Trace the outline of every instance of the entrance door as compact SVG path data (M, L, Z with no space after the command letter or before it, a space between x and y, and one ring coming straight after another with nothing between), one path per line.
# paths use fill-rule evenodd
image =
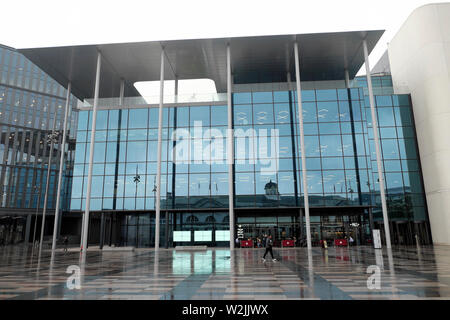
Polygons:
M415 222L414 224L415 232L416 232L418 236L418 240L420 245L427 245L431 244L431 238L429 235L429 234L426 222Z
M412 232L410 223L407 221L400 221L396 223L396 228L394 233L396 233L397 240L397 244L400 245L410 245L414 244L412 236Z
M334 244L334 240L339 239L344 239L345 235L345 231L343 217L335 216L321 216L321 228L322 240L326 240L329 245Z
M279 239L277 229L277 225L268 223L269 224L257 224L255 227L255 236L253 237L260 237L263 235L270 235L275 239Z
M349 231L349 236L351 236L354 241L353 244L355 245L359 245L366 244L364 233L363 223L363 220L360 215L351 215L353 216L349 216L349 228L348 233Z
M320 216L311 216L311 238L313 246L320 246L322 241L327 241L327 245L333 245L336 239L343 239L351 237L354 241L354 245L364 244L361 239L363 235L363 226L358 216L354 215L322 215Z
M251 239L255 242L257 238L262 239L264 235L271 235L274 241L274 245L277 246L281 239L281 228L278 227L276 223L264 223L248 224L242 223L236 226L236 231L240 227L243 231L243 239Z
M321 217L319 216L311 216L310 218L310 222L311 238L312 246L320 246L320 241L322 237L321 229ZM305 239L306 237L306 227L305 225L303 229L305 233Z

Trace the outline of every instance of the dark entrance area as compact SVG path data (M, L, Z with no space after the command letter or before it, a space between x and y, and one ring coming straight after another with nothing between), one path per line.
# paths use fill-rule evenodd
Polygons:
M26 218L21 216L4 216L0 218L0 245L8 245L20 243L24 241L25 231Z
M431 234L428 223L424 221L409 221L405 220L403 221L390 221L389 225L390 229L391 237L391 241L392 245L402 246L403 245L428 245L432 244ZM374 228L379 229L381 233L381 239L383 244L385 244L385 236L384 225L383 221L378 220L374 222Z
M162 211L160 218L160 241L161 247L189 246L198 245L205 245L209 247L228 247L229 243L229 221L228 212L218 211ZM149 212L132 212L128 213L118 212L104 212L102 224L102 213L93 213L90 218L89 239L89 244L94 245L103 243L103 245L142 247L143 248L155 246L155 212L151 211Z
M327 241L328 246L334 245L335 240L346 239L350 239L350 236L354 240L353 245L366 245L371 244L371 233L369 213L368 208L362 207L350 207L346 208L310 208L310 221L312 246L320 246L323 241ZM272 209L236 210L237 222L236 229L243 229L243 239L250 239L254 240L261 238L265 235L270 235L274 238L275 246L280 246L283 240L296 240L296 246L306 246L306 220L302 208L296 209Z
M229 229L229 217L227 211L200 210L161 211L160 238L161 247L168 247L205 245L209 247L228 247L230 238ZM379 229L381 233L381 239L384 244L384 229L382 221L372 219L370 207L355 207L314 207L310 209L310 218L311 238L313 246L322 246L325 240L330 247L339 244L340 240L354 240L350 245L372 245L372 229ZM254 244L265 235L272 235L275 246L281 246L283 240L295 240L295 246L306 246L306 221L303 208L260 208L244 209L240 208L235 210L235 239L239 236L241 240L252 239ZM92 213L90 218L89 239L89 245L99 245L103 241L103 245L145 247L153 247L155 243L155 212L104 212L102 221L102 213L98 212ZM432 244L429 229L427 222L391 221L390 225L392 245L413 245L417 242L422 245ZM75 231L68 232L64 226L61 234L71 234ZM77 224L81 230L81 219L77 218ZM238 236L237 230L241 231Z

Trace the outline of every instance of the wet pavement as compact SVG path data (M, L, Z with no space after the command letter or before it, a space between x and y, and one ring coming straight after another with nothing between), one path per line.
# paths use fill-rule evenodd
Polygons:
M218 248L195 251L168 249L137 249L133 252L102 252L93 248L87 252L86 261L82 263L81 254L75 249L67 253L58 250L52 260L50 251L44 251L40 257L29 246L0 247L0 300L11 299L43 300L52 299L77 300L109 300L113 299L154 300L290 300L312 299L317 300L439 299L450 300L450 246L397 247L390 250L376 250L370 247L314 248L310 252L305 248L274 248L276 261L262 261L263 249L236 249ZM79 282L80 288L75 287Z

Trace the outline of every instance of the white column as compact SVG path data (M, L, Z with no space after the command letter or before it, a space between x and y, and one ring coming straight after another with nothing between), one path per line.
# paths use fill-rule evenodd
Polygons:
M230 46L228 43L227 48L227 95L228 117L228 134L227 138L228 168L229 199L229 218L230 240L230 249L234 249L235 245L234 232L234 204L233 200L234 186L233 174L234 152L234 138L232 122L233 124L232 99L232 84L231 65L231 61Z
M378 132L377 117L375 109L375 104L372 85L370 67L368 57L367 41L364 38L363 44L365 63L367 81L368 85L369 97L371 113L374 139L378 172L380 193L381 198L383 218L384 224L386 243L387 248L391 248L391 244L389 223L388 216L386 200L385 191L384 175L382 167L382 161L381 157L379 137Z
M299 212L299 230L300 240L302 239L304 235L303 228L303 209L300 209ZM293 91L291 79L291 73L289 72L287 72L287 77L288 89L289 91ZM300 165L297 160L297 171L300 171ZM300 190L298 190L298 194L300 194ZM295 175L297 175L297 172L295 172ZM295 118L295 115L294 116Z
M174 102L177 103L178 101L178 77L175 78L174 91Z
M124 91L125 83L124 79L121 79L120 84L119 101L119 106L123 106L124 100Z
M58 229L59 217L60 197L61 193L62 181L63 170L65 150L66 139L67 125L68 114L70 103L71 86L71 82L69 82L68 85L66 97L65 113L64 117L63 130L62 144L60 147L61 152L60 159L59 174L58 179L57 194L55 212L54 225L52 245L52 253L56 248L56 241Z
M84 222L85 214L82 214L81 230L80 247L82 248L84 233Z
M24 244L27 245L29 244L30 236L31 222L32 216L33 215L29 214L27 216L25 232Z
M173 145L176 144L177 139L176 134L176 130L174 130L173 135L171 142L172 152L172 164L173 168L172 179L173 186L171 187L174 187L176 183L175 176L176 178L176 170L175 166L176 162L176 147ZM167 211L166 210L165 217L165 248L168 249L169 247L169 217L171 214ZM176 103L178 102L178 78L175 74L174 89L174 97L173 102ZM172 194L172 201L175 201L175 194L174 190L171 190ZM155 269L157 272L157 265L155 261ZM172 213L172 217L174 216Z
M290 72L287 72L287 76L288 90L291 91L292 91L291 75Z
M160 200L161 192L160 188L161 184L161 174L162 140L162 130L163 114L164 92L164 54L165 56L164 48L162 48L161 55L160 85L160 101L159 108L158 131L158 137L157 160L157 166L156 189L156 196L155 203L156 207L155 228L155 249L159 249L160 237Z
M346 88L350 88L350 81L348 69L346 69L344 70L345 74L345 84ZM350 100L350 97L349 98Z
M301 83L299 61L298 47L298 43L295 41L294 48L295 61L296 83L297 93L298 111L300 134L300 146L301 150L302 172L303 190L304 198L305 216L306 222L307 244L308 249L310 250L312 245L311 244L310 221L309 204L307 177L306 161L305 150L304 135L303 120L302 101L301 96Z
M82 247L83 255L85 258L87 249L88 239L90 204L92 181L92 174L93 164L94 148L96 128L97 109L98 105L99 91L100 80L101 60L101 53L98 51L96 74L93 109L90 148L87 185L86 200L85 214L84 214L82 238Z
M45 221L47 206L48 199L48 195L50 180L51 168L53 152L54 144L54 136L56 124L57 115L57 111L55 108L55 112L51 137L49 156L47 172L46 183L44 199L44 203L42 217L41 227L41 231L39 247L39 254L41 254L44 235L45 227Z

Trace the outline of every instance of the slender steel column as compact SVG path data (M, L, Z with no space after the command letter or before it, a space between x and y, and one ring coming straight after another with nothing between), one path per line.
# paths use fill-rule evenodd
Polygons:
M33 248L35 247L36 235L37 227L38 213L40 205L41 193L41 187L34 186L34 191L36 194L36 190L38 192L38 196L36 209L35 216L34 228L33 235Z
M82 235L82 242L81 249L83 253L83 257L85 258L87 249L88 242L89 226L90 200L91 196L92 178L94 148L96 128L97 109L98 105L99 93L100 78L101 62L102 59L100 51L98 53L97 60L96 77L95 84L94 99L92 121L90 148L89 160L88 173L87 190L86 197L86 204L83 224L84 223Z
M100 241L99 248L102 249L104 245L104 237L105 219L105 214L103 211L101 214L100 235Z
M125 83L124 79L121 79L120 85L119 100L119 106L123 106L124 102L124 97Z
M177 75L175 79L174 90L174 102L177 103L178 103L178 78Z
M57 192L56 204L55 211L54 225L52 245L52 253L56 248L56 241L58 228L59 218L60 195L61 195L62 180L64 160L67 129L67 124L68 114L70 103L71 86L71 82L69 82L68 85L66 99L65 111L63 127L63 131L62 144L60 147L61 152L60 153L60 161L58 181Z
M229 195L229 218L230 240L230 249L234 249L235 245L234 238L234 224L234 183L233 174L234 152L234 145L233 122L232 99L232 85L231 62L230 46L231 45L227 44L227 93L228 115L228 134L227 138L228 146L227 150L228 152L228 173Z
M53 123L52 133L51 134L48 138L50 138L50 147L48 164L47 173L46 184L45 188L44 203L42 216L41 227L41 231L39 247L39 255L42 251L42 247L44 235L45 227L45 220L47 208L48 196L51 172L51 167L53 154L54 142L55 129L56 125L57 114L57 110L55 108L55 115Z
M303 221L304 213L303 214L304 210L302 209L300 209L299 212L299 230L300 234L299 239L301 242L299 243L303 243L304 235Z
M157 160L157 166L156 189L156 196L155 203L156 207L155 226L155 249L159 249L160 239L160 218L161 188L160 190L161 182L161 176L162 138L163 107L164 99L164 54L165 56L164 48L162 48L161 55L160 85L160 101L159 108L158 131L158 137Z
M344 70L345 74L345 85L348 90L350 87L350 81L348 69L346 69ZM350 97L349 98L350 100Z
M298 44L296 41L294 44L295 65L296 79L297 94L298 108L298 112L300 132L300 146L301 150L302 170L303 191L304 197L304 206L306 222L306 226L307 246L310 251L311 248L311 240L310 223L309 200L308 194L307 173L306 163L305 146L304 138L303 117L302 105L301 92L301 84L299 60L298 48Z
M295 189L296 205L298 205L298 197L299 191L297 185L297 175L299 168L300 170L300 165L297 160L295 152L294 153L294 158L293 160L294 168L295 186L294 184ZM304 236L303 227L303 209L299 209L299 231L298 244L302 244L303 234ZM287 71L287 75L288 91L293 92L292 84L291 79L291 73ZM292 135L293 143L292 141L293 149L294 150L296 150L295 145L295 141L294 130L292 130ZM295 118L295 114L290 117ZM297 244L298 243L293 244L296 246Z
M29 243L30 236L31 224L32 214L28 214L27 216L25 232L25 236L24 241L25 245L28 245Z
M287 72L287 76L288 90L291 91L292 91L291 75L291 73L289 72Z
M116 213L114 213L116 212L110 213L109 218L109 245L111 248L113 241L113 224L116 220ZM121 79L120 85L119 98L119 106L122 107L124 103L124 95L125 83L124 79ZM117 195L117 182L118 170L117 161L116 164L115 172L114 189L114 194L113 207L114 211L116 209L116 205L115 203ZM118 140L116 150L116 156L118 160L119 154L120 144ZM119 109L119 117L118 121L120 125L121 119L121 112ZM119 141L120 139L120 133L118 133L118 139ZM117 230L117 226L115 225L114 224L115 230Z
M172 192L171 190L172 198L172 208L174 208L175 198L175 189L176 167L175 163L176 159L176 147L175 149L176 141L176 129L175 131L175 135L173 143L172 154L172 160L173 164L172 171ZM169 248L169 217L172 216L173 218L173 213L169 214L169 210L166 210L165 217L166 222L165 227L165 249ZM178 99L178 78L176 75L175 79L174 90L174 102L177 103ZM175 129L176 127L176 115L174 121Z
M369 97L372 120L372 124L374 139L378 172L380 192L384 225L385 233L386 244L387 248L391 248L391 243L389 223L385 191L384 175L382 167L382 161L381 157L379 137L378 133L377 116L375 109L375 104L372 83L371 78L371 74L368 56L367 42L364 38L363 43L365 63L367 81L368 85Z
M82 247L82 245L84 237L84 220L85 216L86 215L82 214L81 230L81 234L80 243L81 249Z

